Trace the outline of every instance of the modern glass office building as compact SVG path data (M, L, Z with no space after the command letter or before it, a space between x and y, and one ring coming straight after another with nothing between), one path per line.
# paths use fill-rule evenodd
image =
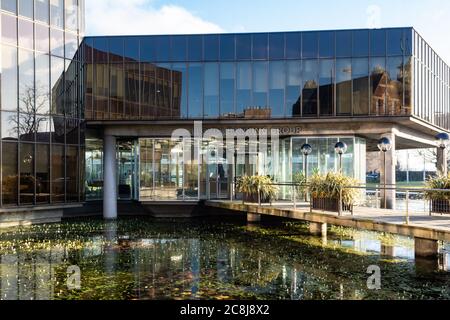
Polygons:
M281 182L291 182L295 174L302 171L304 159L299 148L307 141L315 150L309 158L309 167L325 172L337 169L338 161L334 149L335 142L344 141L350 147L344 158L344 172L364 182L365 178L366 151L376 151L376 141L384 134L390 134L399 149L434 145L433 133L449 129L449 69L412 27L390 29L241 34L109 37L87 37L82 45L85 81L85 111L88 128L87 153L87 198L101 198L103 181L102 136L106 130L117 137L119 198L141 200L195 200L213 197L229 197L231 180L244 174L266 174ZM194 121L202 121L205 131L213 127L223 131L230 128L280 129L280 146L275 153L269 149L257 153L259 161L251 166L245 158L237 165L227 163L226 151L218 155L216 144L204 139L200 145L192 139L187 144L169 139L173 130L180 127L192 130ZM196 147L201 157L186 160L185 153L193 154ZM411 136L411 130L419 136L418 140ZM252 156L247 147L246 157Z
M1 99L1 208L43 206L51 204L78 203L84 200L82 177L84 172L84 139L81 129L82 119L80 58L78 48L84 31L83 24L84 0L1 0L1 57L0 61Z
M333 146L339 141L345 142L349 148L343 159L343 172L365 182L366 152L377 151L377 141L382 137L390 138L394 146L387 156L387 169L383 173L389 183L395 183L396 150L436 147L435 134L450 131L450 69L413 28L404 28L238 34L90 37L83 39L84 0L1 0L1 210L24 208L31 210L50 206L63 207L69 203L81 204L104 199L109 205L120 200L143 202L181 202L230 196L232 182L239 176L255 174L270 175L276 182L291 182L304 167L304 158L299 148L308 142L314 150L308 160L310 173L315 169L323 172L338 170L338 159ZM243 131L248 138L224 144L216 135L224 135L228 130ZM277 132L277 144L271 136L268 147L263 147L265 139L249 140L252 131ZM173 132L182 130L184 134L173 139Z

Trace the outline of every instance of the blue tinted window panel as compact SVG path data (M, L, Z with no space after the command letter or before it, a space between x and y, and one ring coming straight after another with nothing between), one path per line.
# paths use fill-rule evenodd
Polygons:
M302 43L302 54L303 58L316 58L318 55L318 34L315 32L309 32L303 34Z
M140 45L141 49L140 51L141 61L148 62L155 62L157 59L157 42L155 37L142 37L140 41Z
M254 34L253 37L253 51L252 56L253 54L253 59L258 60L266 60L268 56L268 35L266 34Z
M404 36L403 29L392 29L387 31L387 54L390 56L402 55L403 51L405 51L406 45L405 39Z
M236 55L238 60L250 60L251 58L251 41L252 43L251 35L236 35Z
M172 61L186 61L187 49L187 41L185 36L173 36L172 39L172 45L171 49L172 55Z
M358 30L353 32L353 56L358 57L365 57L369 55L369 31L367 30Z
M170 37L166 36L162 36L157 39L157 49L158 47L157 54L157 61L160 62L166 62L170 61Z
M194 35L196 36L189 36L188 39L188 57L189 61L201 61L203 58L203 37L199 35Z
M221 35L220 40L220 57L221 61L230 61L235 59L235 35Z
M204 36L204 57L205 61L218 61L219 59L219 36L217 35L208 35Z
M301 33L286 33L286 58L289 59L299 59L301 58L302 46Z
M272 33L274 34L269 34L269 58L272 60L284 59L285 47L285 34L283 33Z
M140 38L135 37L131 37L129 38L125 38L124 45L124 51L125 59L132 61L139 61L140 56L139 39Z
M386 31L382 29L380 30L372 30L370 34L370 46L371 56L385 56L386 54Z
M320 32L319 35L319 53L320 57L327 57L325 58L334 57L335 55L335 33L333 32Z
M352 49L353 45L352 44L352 40L353 36L351 31L337 31L336 34L336 56L339 57L351 57L352 53Z

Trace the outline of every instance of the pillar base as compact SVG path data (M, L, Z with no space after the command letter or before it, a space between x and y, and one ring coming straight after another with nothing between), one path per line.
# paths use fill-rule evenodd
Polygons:
M312 235L326 237L327 235L327 230L328 228L327 223L322 223L310 222L309 225L309 230Z
M247 213L247 222L250 223L257 223L261 222L261 215L257 214Z
M424 259L438 259L439 249L439 244L437 240L431 240L419 238L415 238L415 257L417 258Z

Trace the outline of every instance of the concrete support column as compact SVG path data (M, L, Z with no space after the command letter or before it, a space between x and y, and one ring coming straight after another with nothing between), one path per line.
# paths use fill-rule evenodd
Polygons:
M444 175L444 176L448 175L448 151L447 149L437 148L437 170L438 174Z
M250 223L257 223L261 222L261 215L257 214L249 213L247 213L247 222Z
M415 254L416 258L438 259L439 249L439 245L438 241L434 240L424 239L415 237Z
M309 225L309 230L312 235L326 237L327 235L327 230L328 228L327 223L322 223L310 222Z
M382 187L393 188L396 186L396 167L397 163L396 152L396 138L394 133L388 133L381 136L381 138L387 138L391 141L392 147L390 151L384 152L380 152L380 163L381 179L380 184ZM396 203L396 190L381 190L381 208L390 209L395 209ZM386 186L384 185L386 182Z
M103 198L103 215L104 219L110 220L117 219L117 201L118 197L117 190L117 171L116 148L116 138L112 136L104 136L104 175Z

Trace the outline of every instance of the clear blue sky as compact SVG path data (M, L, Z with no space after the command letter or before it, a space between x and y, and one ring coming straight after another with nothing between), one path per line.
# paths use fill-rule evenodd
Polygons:
M361 0L245 0L126 0L87 0L87 35L108 34L144 34L230 32L307 30L410 26L414 26L445 60L450 64L450 42L447 37L450 30L450 0L375 0L371 1Z

